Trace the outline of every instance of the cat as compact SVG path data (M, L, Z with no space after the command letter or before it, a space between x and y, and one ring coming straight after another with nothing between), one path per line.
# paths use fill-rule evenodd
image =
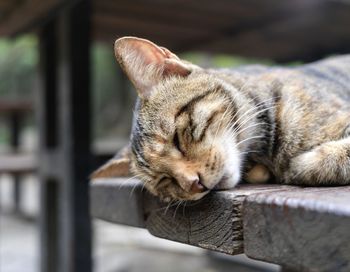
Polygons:
M277 183L310 186L350 184L350 55L334 57L311 64L289 68L252 65L233 70L223 69L204 69L181 59L167 49L144 39L133 37L122 37L115 42L115 53L117 60L137 90L138 95L130 141L130 146L92 174L93 178L128 175L129 171L144 182L147 189L153 194L165 201L178 200L197 200L213 190L234 188L241 180L256 183L271 181Z

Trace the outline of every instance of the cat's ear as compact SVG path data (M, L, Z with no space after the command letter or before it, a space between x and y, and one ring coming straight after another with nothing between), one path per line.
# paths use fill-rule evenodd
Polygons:
M147 99L151 93L154 86L161 82L165 77L174 76L180 76L184 77L190 74L192 70L192 65L183 62L174 54L164 47L160 47L153 43L147 40L134 37L124 37L116 40L114 48L116 57L122 68L126 73L129 78L134 85L138 93L141 98Z
M90 178L93 179L101 178L122 177L129 176L130 174L130 158L129 147L122 149L122 151L118 153L116 157L110 160L95 171L91 174Z

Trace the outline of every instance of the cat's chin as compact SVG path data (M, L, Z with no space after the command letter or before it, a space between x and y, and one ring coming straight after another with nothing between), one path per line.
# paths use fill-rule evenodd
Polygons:
M205 191L207 192L199 193L197 194L192 196L190 200L193 201L194 201L198 200L202 198L210 192L211 191Z
M238 171L237 174L230 175L224 174L222 178L219 181L214 187L213 190L226 190L234 188L238 183L240 179L240 175Z

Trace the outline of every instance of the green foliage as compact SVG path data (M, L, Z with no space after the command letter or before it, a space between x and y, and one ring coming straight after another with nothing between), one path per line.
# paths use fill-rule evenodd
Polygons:
M35 36L28 35L15 39L0 39L0 99L7 98L21 98L32 99L37 72L38 53L37 50L37 40ZM10 139L10 135L5 117L2 116L0 120L0 146L3 145L8 144Z
M96 137L109 138L113 138L116 136L127 138L131 122L131 116L136 93L134 90L130 90L130 84L126 79L115 59L113 46L101 43L94 43L92 47L92 85L93 109L93 132Z
M0 149L4 144L9 142L9 136L10 138L9 132L6 126L7 124L4 119L0 117Z
M105 102L109 100L113 95L115 93L115 89L118 84L119 78L117 72L119 68L115 60L112 46L109 48L103 44L97 43L93 45L92 52L92 82L93 96L94 106L99 110L105 106Z
M269 60L259 60L251 58L246 58L238 56L227 55L223 54L211 54L196 52L186 52L188 53L181 54L180 57L203 67L207 67L228 68L233 68L241 65L254 64L260 63L259 64L271 65L274 63Z
M24 36L14 40L4 39L0 39L0 97L22 97L24 96L28 98L32 95L36 77L37 71L38 54L37 49L37 39L33 36Z

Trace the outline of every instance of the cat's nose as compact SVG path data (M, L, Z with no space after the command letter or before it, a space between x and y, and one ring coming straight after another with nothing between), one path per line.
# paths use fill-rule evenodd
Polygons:
M194 194L195 193L201 193L206 191L209 189L204 185L203 185L200 179L200 177L196 177L192 182L191 189L190 187L190 192Z

